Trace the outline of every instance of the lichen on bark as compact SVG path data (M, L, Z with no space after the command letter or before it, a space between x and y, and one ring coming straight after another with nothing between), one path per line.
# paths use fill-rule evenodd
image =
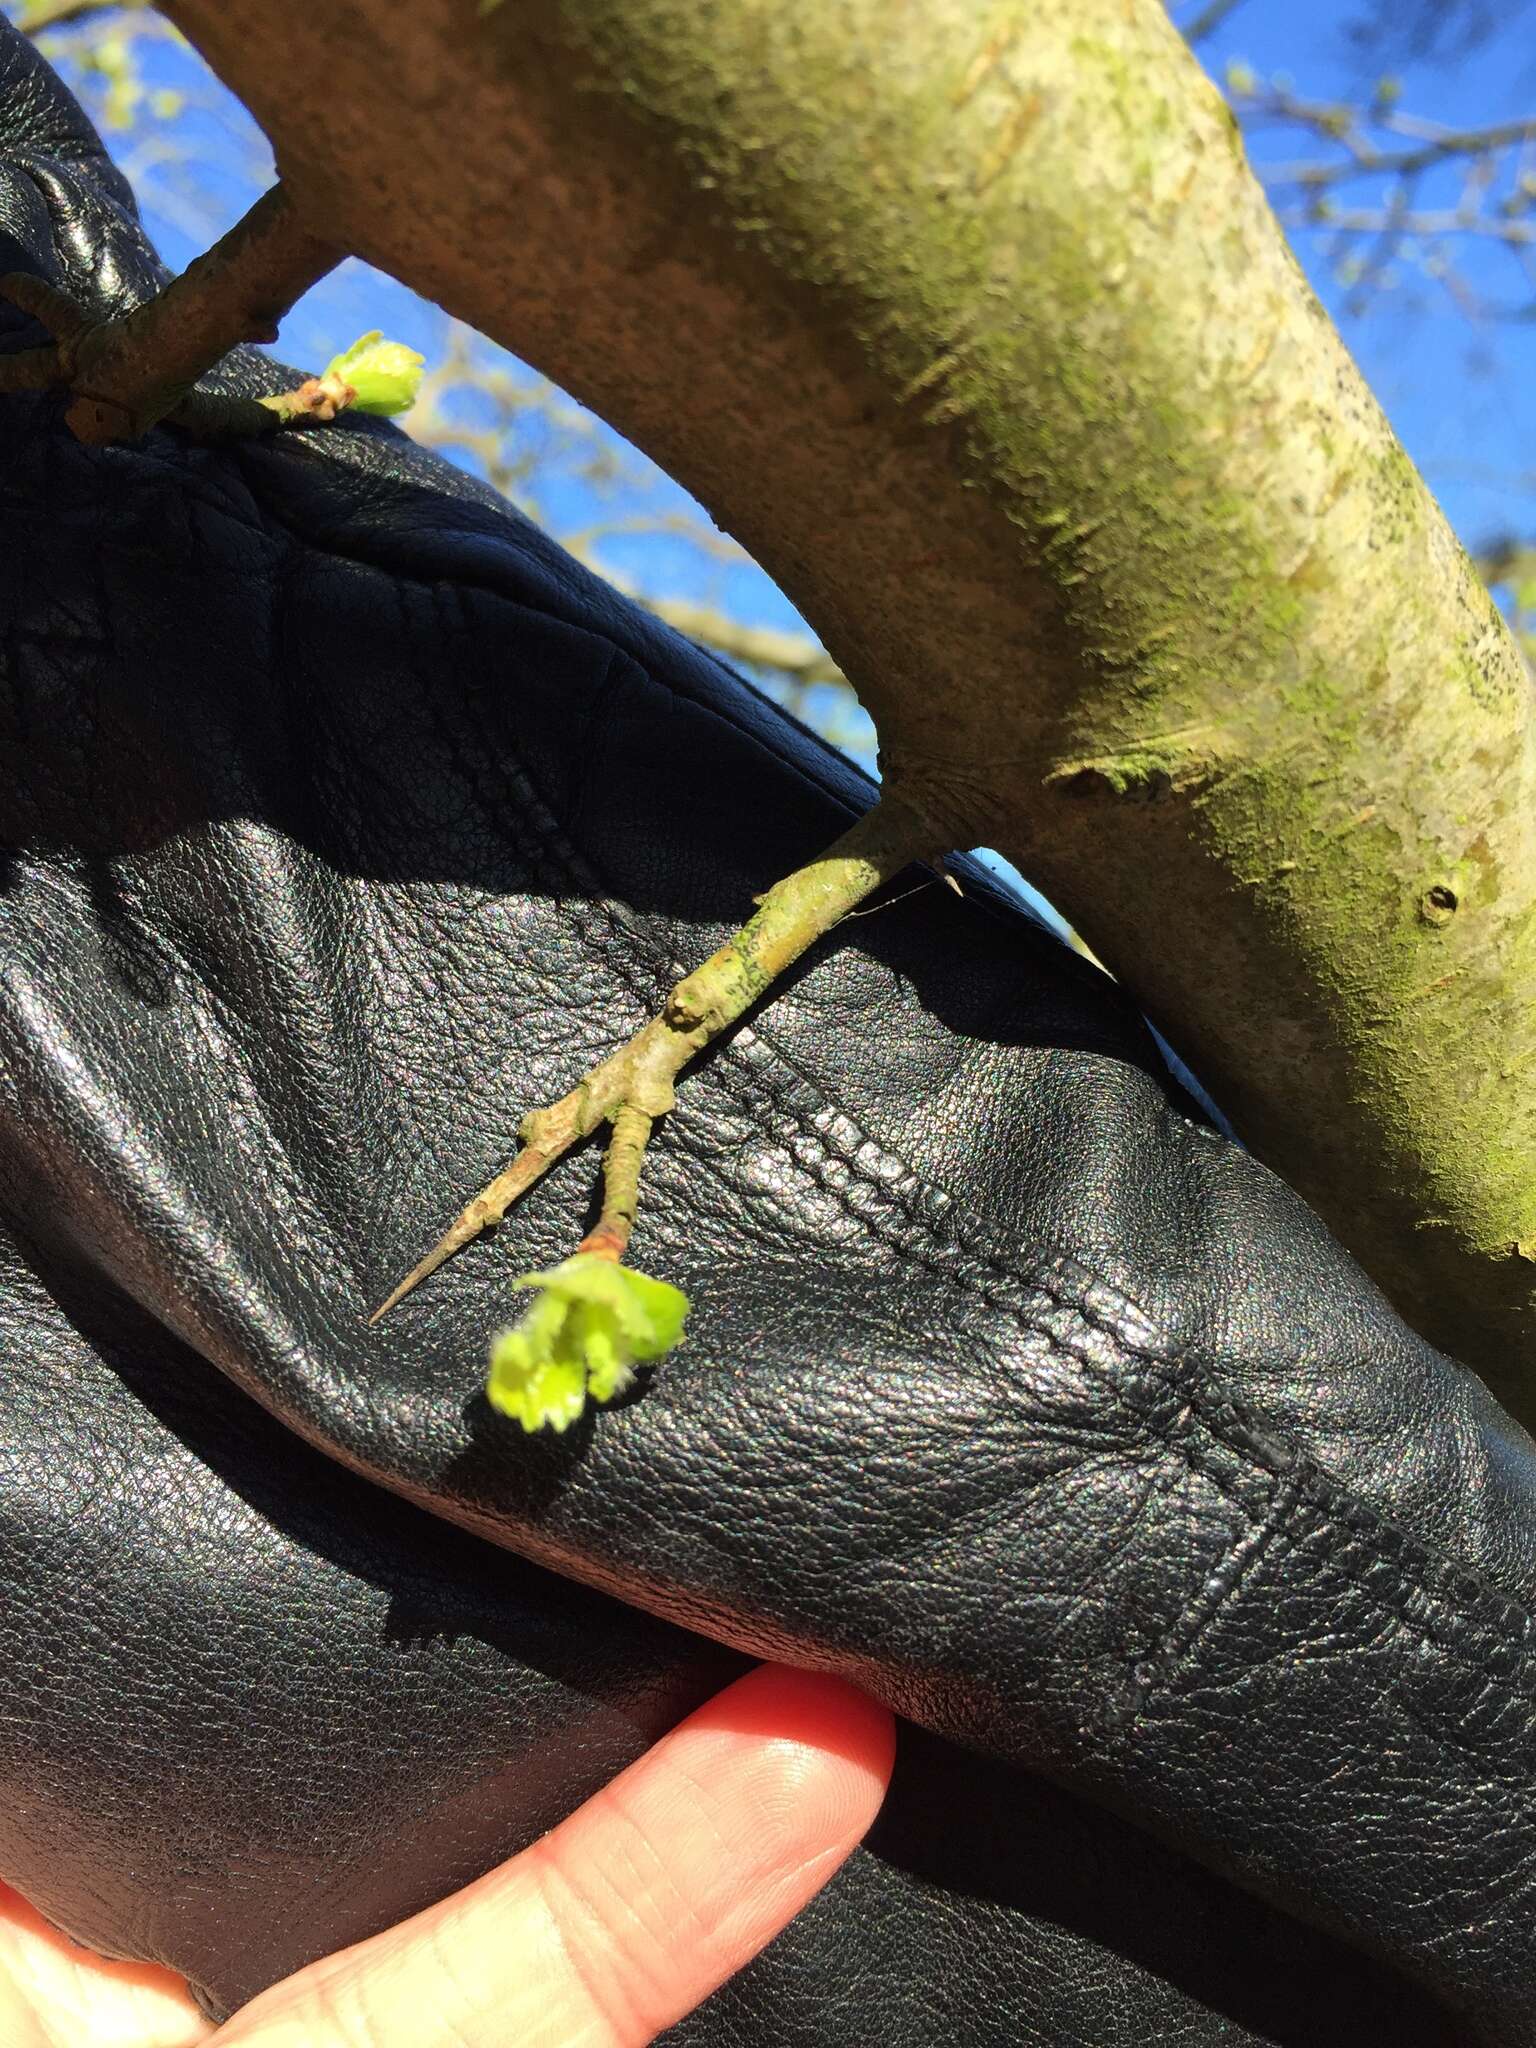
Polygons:
M1536 1412L1534 1270L1520 1247L1536 1243L1536 766L1527 675L1487 596L1302 277L1248 168L1230 115L1152 0L620 0L528 0L478 20L465 0L338 0L323 80L293 80L278 59L301 16L296 0L250 0L235 22L211 0L175 0L171 10L269 128L294 195L352 245L536 362L650 451L762 560L812 621L877 718L889 780L953 842L988 841L1021 862L1148 1005L1261 1153L1298 1185L1413 1319ZM387 171L398 203L371 211L365 196Z

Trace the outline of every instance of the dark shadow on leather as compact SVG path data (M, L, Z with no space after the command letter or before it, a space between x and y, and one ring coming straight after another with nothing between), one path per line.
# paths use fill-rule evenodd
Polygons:
M17 542L9 575L12 636L0 728L15 775L0 793L0 836L84 858L108 956L125 987L155 1005L167 987L117 889L111 863L231 826L281 833L337 877L471 887L492 896L623 903L637 968L662 996L677 957L684 966L750 913L752 894L819 850L872 795L872 784L824 748L789 762L761 701L702 652L635 619L513 512L458 502L447 530L448 483L380 481L346 532L307 505L304 449L208 455L162 430L141 449L113 452L113 526L103 531L100 459L34 418L0 484ZM852 947L909 984L919 1004L958 1036L983 1043L1101 1051L1162 1078L1162 1064L1131 1003L966 862L964 903L914 870L810 956L780 990L792 991L831 948ZM258 661L250 677L215 689L190 648L157 663L133 608L145 588L157 609L208 614L190 637L272 633L282 641L284 687ZM526 677L559 674L577 720L587 693L611 704L603 747L607 803L574 796L548 682L524 705ZM779 783L774 804L745 839L703 815L768 765ZM270 627L252 598L251 557L208 546L209 529L283 558ZM683 806L700 841L731 848L730 859L693 864L654 860ZM995 973L965 971L970 953L1016 962L1017 1000L999 1004ZM119 772L109 786L79 780L79 761L112 757ZM395 459L437 479L435 459L396 440ZM470 802L477 814L474 831L435 829ZM210 558L192 586L178 564L199 545ZM561 813L575 801L584 813L579 856ZM394 558L403 533L422 557L410 571ZM435 582L431 539L453 548Z
M574 1691L590 1693L592 1636L615 1629L644 1639L648 1656L690 1670L679 1691L700 1700L747 1668L748 1660L661 1621L643 1617L569 1580L561 1579L347 1471L291 1433L203 1358L54 1245L42 1261L18 1242L18 1256L50 1295L60 1314L158 1423L289 1543L390 1596L384 1639L399 1645L470 1637ZM620 1660L613 1658L614 1696L629 1702L633 1691ZM655 1740L674 1717L668 1715L648 1731Z
M444 1467L444 1481L463 1486L468 1494L482 1488L489 1494L497 1475L505 1470L509 1455L516 1458L520 1473L525 1475L530 1497L538 1501L542 1511L558 1499L590 1447L596 1422L591 1406L563 1432L543 1430L530 1435L520 1425L495 1411L481 1390L467 1400L462 1411L474 1440Z
M1090 1807L1046 1781L993 1764L925 1731L904 1724L891 1796L866 1841L866 1851L923 1884L996 1905L1132 1963L1182 1991L1191 2002L1283 2048L1361 2048L1362 2043L1411 2040L1415 2048L1455 2048L1459 2037L1450 2016L1439 2016L1423 1992L1375 1962L1229 1886L1110 1813Z
M152 933L137 916L121 879L108 859L92 856L87 863L89 897L100 923L103 955L109 971L125 991L150 1008L163 1008L175 999L177 976L174 964L168 961Z

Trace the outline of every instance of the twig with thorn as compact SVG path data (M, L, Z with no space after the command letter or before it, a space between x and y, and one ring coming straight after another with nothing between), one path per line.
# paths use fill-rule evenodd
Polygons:
M615 1127L605 1170L606 1191L602 1219L581 1249L621 1258L633 1224L641 1162L655 1119L672 1107L675 1078L692 1059L759 1000L782 973L869 894L914 861L935 858L941 850L935 830L899 799L888 794L818 859L781 880L765 893L754 916L697 970L676 984L660 1014L594 1068L564 1098L525 1117L517 1157L470 1201L432 1249L368 1319L375 1323L511 1207L566 1151L605 1122Z

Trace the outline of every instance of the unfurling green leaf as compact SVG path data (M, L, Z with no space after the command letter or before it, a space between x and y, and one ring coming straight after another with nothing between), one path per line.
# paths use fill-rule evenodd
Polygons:
M633 1382L633 1365L659 1360L681 1341L689 1303L683 1291L594 1253L577 1253L549 1271L521 1275L516 1285L537 1290L537 1296L518 1324L499 1333L492 1341L487 1396L492 1406L530 1432L548 1425L560 1433L581 1415L588 1397L600 1403L612 1400Z
M399 343L384 340L378 329L359 337L351 346L334 357L323 372L324 379L336 378L354 390L353 409L365 413L388 416L404 412L416 401L425 357Z

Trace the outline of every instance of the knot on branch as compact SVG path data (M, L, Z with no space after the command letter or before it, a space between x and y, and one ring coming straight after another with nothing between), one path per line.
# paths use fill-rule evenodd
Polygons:
M1434 884L1425 891L1419 900L1418 913L1421 922L1433 928L1443 928L1450 923L1459 906L1459 899L1455 890L1446 884Z
M1109 752L1063 760L1047 773L1042 784L1049 791L1080 799L1114 799L1122 802L1153 803L1193 795L1217 780L1223 759L1238 751L1234 737L1212 725L1201 724L1153 734Z

